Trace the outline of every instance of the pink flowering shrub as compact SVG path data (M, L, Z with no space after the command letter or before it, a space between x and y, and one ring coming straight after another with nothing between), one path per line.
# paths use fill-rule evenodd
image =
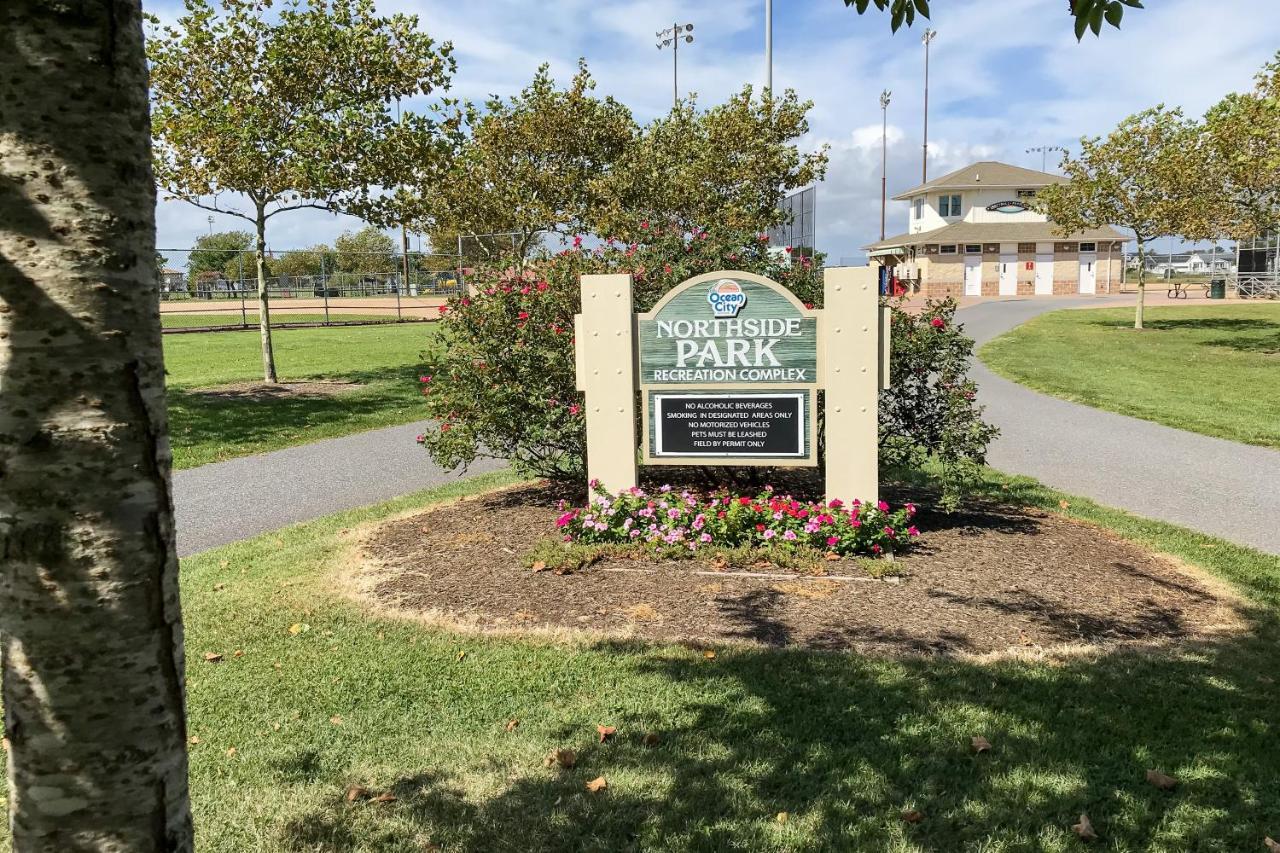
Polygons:
M563 514L556 521L566 541L584 544L631 544L653 547L657 550L752 547L775 548L811 548L844 556L877 555L904 550L919 532L911 522L917 508L909 503L895 510L882 500L878 504L802 502L768 489L753 497L735 495L725 490L702 496L688 491L675 492L667 485L652 495L637 487L614 495L602 492L594 482L595 493L586 507L569 508L562 503Z

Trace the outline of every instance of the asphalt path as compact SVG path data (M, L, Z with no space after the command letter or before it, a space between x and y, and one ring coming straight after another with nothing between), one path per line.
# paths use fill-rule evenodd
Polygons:
M1001 434L988 450L988 463L1003 471L1031 476L1048 485L1144 516L1187 527L1280 555L1280 451L1231 442L1104 411L1041 394L996 375L976 360L970 372L979 385L978 400L986 407L985 418L1000 428ZM1029 299L985 302L959 309L957 319L979 345L1040 314L1063 307L1104 307L1113 299L1087 298L1044 300Z
M428 453L414 441L428 424L418 423L374 430L174 472L173 487L179 557L340 511L367 505L459 479L467 474L446 471L433 463ZM473 474L504 467L505 463L485 460L472 465L467 473Z

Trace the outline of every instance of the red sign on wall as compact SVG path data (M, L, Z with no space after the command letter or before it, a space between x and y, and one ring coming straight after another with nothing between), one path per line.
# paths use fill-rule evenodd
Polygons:
M1033 270L1035 266L1035 261L1026 261L1025 269L1029 270Z

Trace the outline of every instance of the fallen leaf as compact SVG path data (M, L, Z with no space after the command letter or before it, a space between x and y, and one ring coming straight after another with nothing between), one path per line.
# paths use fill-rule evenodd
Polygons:
M223 659L223 655L219 653L207 652L203 655L206 662L213 663L221 662Z
M279 723L278 722L273 722L271 725L274 731L279 731L281 727Z
M288 628L288 632L292 635L296 635L310 631L310 626L304 623L294 623Z
M779 823L786 823L789 819L789 813L784 811L777 813L775 820Z
M576 754L573 750L565 749L555 749L544 760L544 765L548 767L557 766L563 769L572 769L576 764Z
M661 621L661 616L649 603L641 603L620 609L631 621Z
M331 716L329 720L334 726L343 724L343 719L340 715L336 715Z
M218 583L213 585L212 589L215 591L220 591L225 588L225 583Z
M516 718L512 718L506 722L504 728L506 732L511 732L515 730L518 726L520 721Z
M717 556L712 560L711 565L714 570L725 570L728 565L727 559L723 556Z
M901 819L905 822L911 824L917 824L923 821L925 815L920 811L916 809L912 809L901 813Z
M234 757L237 753L237 748L233 746L226 751L226 756L229 758Z
M717 658L717 653L713 650L708 649L703 652L704 658L708 660L713 660Z
M1270 853L1280 853L1280 843L1268 836L1264 838L1264 845L1269 852Z
M461 662L465 658L466 654L466 650L462 650L457 653L456 660Z
M642 745L651 748L657 746L660 741L660 737L657 733L649 732L644 735L642 739Z
M596 726L599 737L599 741L602 743L606 742L616 734L616 727L601 725Z
M225 560L221 560L219 564L220 568L227 568L229 565L229 561Z
M238 649L234 651L233 656L238 658L244 656L244 651Z
M1079 838L1086 841L1095 840L1099 837L1095 831L1087 815L1088 814L1082 813L1077 824L1072 825L1072 829Z
M353 785L347 789L345 796L346 802L351 803L368 797L369 793L368 789L360 785Z
M282 664L278 661L277 661L273 663L273 667L277 670L282 670Z
M200 736L192 735L189 740L190 744L194 745L198 745L202 742Z
M973 749L975 753L981 753L990 751L992 747L989 741L984 736L974 736L971 741Z
M1149 783L1162 790L1167 791L1173 790L1178 784L1178 780L1161 772L1154 769L1148 769L1146 772L1146 779Z
M532 563L531 568L534 573L538 573L547 570L547 563L543 560L537 560Z
M602 790L606 789L608 785L605 777L601 776L586 783L586 790L592 793L597 793Z
M398 798L389 792L382 792L373 798L373 802L382 803L395 802Z
M1059 503L1060 508L1064 510L1068 509L1070 506L1069 502L1065 500L1060 500Z
M829 551L824 554L824 558L828 561L838 561L842 559L840 554L834 551Z

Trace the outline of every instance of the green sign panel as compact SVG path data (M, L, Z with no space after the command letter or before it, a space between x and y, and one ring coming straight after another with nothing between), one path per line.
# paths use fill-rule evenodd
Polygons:
M750 385L817 386L817 319L781 287L727 274L693 281L676 289L649 313L638 316L640 385L648 386Z

